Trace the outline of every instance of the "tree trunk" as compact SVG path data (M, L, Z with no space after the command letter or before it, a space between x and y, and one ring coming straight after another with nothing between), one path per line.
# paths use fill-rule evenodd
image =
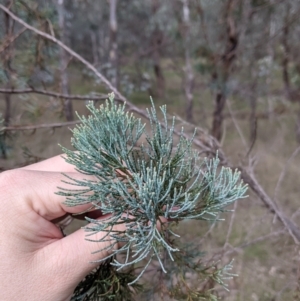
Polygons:
M300 110L299 108L297 113L296 128L296 138L299 145L300 143Z
M9 93L5 93L4 95L5 105L4 122L4 126L8 126L10 122L11 114L11 94ZM6 86L6 89L10 90L11 88L12 90L12 87L9 82Z
M99 64L99 59L97 43L96 33L93 31L92 30L90 34L91 38L92 49L93 59L93 64L94 66L98 66Z
M213 115L213 119L212 134L216 139L221 140L222 134L222 126L224 117L223 114L224 107L226 102L226 98L224 93L220 92L219 91L216 95L215 102L215 107Z
M156 26L152 34L152 45L154 50L153 53L153 63L154 73L156 80L156 89L157 97L160 98L164 98L165 92L165 80L161 65L161 59L160 48L163 41L163 32L159 29L157 25ZM154 16L157 12L159 8L159 1L157 0L152 0L152 12Z
M153 65L155 77L156 77L156 87L157 97L161 99L164 98L165 88L165 79L163 74L162 69L160 62L160 56L158 52L159 51L154 51L153 57L153 61L154 65Z
M60 68L60 89L62 94L68 95L69 93L69 83L67 70L68 62L68 57L66 51L61 47L59 48ZM58 0L58 5L57 5L59 21L60 37L61 41L65 44L66 44L65 26L65 19L64 17L65 13L64 4L64 0ZM73 119L73 111L72 100L70 99L64 99L63 102L64 115L65 115L67 121L72 121Z
M194 78L193 69L191 64L190 53L190 13L188 0L183 0L183 29L184 27L183 33L184 41L185 59L184 74L185 72L184 79L184 90L186 98L186 117L187 121L192 123L194 122L193 115L193 94Z
M109 21L110 25L110 47L109 58L111 66L113 70L113 76L111 80L113 86L118 88L119 83L118 60L118 53L117 32L118 29L117 24L117 0L109 0L110 8L110 17Z
M256 81L254 78L254 82L252 86L250 98L250 106L251 110L249 122L250 124L250 133L249 137L250 145L254 145L253 144L255 141L257 133L257 118L256 114L257 104L256 85Z
M11 95L10 93L6 93L5 95L4 93L5 107L4 117L4 121L3 125L5 126L9 126L11 115ZM1 158L3 159L7 159L6 143L7 135L6 131L5 130L0 133L0 148ZM12 89L10 75L8 75L8 82L6 85L6 89Z
M288 42L289 30L289 23L290 7L289 2L286 7L285 24L282 33L282 43L283 49L282 70L282 74L285 91L287 98L290 98L291 91L290 90L290 81L288 69L289 62L290 56L290 51Z
M217 140L221 140L222 132L223 118L223 111L225 106L227 94L227 82L230 75L232 65L236 58L236 54L238 43L238 33L237 33L235 21L233 17L233 13L234 9L238 6L235 0L228 0L226 4L225 11L225 17L224 19L227 27L226 44L225 52L221 55L220 64L219 66L216 66L216 70L213 74L213 81L215 81L218 87L215 99L215 107L213 115L212 134Z

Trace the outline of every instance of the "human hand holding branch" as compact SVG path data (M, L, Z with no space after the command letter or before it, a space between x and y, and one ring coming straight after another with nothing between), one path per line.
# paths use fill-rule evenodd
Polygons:
M79 213L89 208L90 204L73 207L63 205L64 197L55 194L63 178L62 172L77 179L85 177L75 170L73 166L65 162L60 155L41 162L18 169L7 171L0 174L1 199L2 209L0 215L1 224L0 229L1 240L0 249L0 268L1 300L13 301L22 300L66 301L70 299L77 284L98 265L89 263L96 260L100 260L108 255L109 251L105 251L107 242L91 243L85 240L85 232L82 228L65 237L59 228L52 221L67 214ZM92 211L90 217L102 219L101 213L97 212L97 217ZM98 233L96 239L100 240L104 233ZM123 225L118 225L115 229L122 230ZM92 252L99 249L103 250L95 254Z

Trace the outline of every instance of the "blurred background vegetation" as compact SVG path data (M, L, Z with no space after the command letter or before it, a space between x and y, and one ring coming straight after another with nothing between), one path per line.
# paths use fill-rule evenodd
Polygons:
M300 2L295 0L136 0L127 1L55 0L48 1L35 0L0 0L0 110L2 114L0 138L0 167L2 171L32 163L61 153L58 143L70 148L71 128L78 122L75 110L81 115L87 113L86 102L91 99L100 104L113 89L121 101L127 100L135 113L150 106L149 96L153 97L156 105L167 104L168 112L176 116L186 128L199 127L202 141L213 141L213 148L222 150L223 161L248 173L243 178L250 185L249 198L236 203L233 214L226 213L222 216L226 221L200 227L188 221L179 229L189 242L198 240L201 248L223 264L234 258L234 273L240 275L227 283L231 292L219 291L219 300L248 301L300 300L299 236L300 128Z

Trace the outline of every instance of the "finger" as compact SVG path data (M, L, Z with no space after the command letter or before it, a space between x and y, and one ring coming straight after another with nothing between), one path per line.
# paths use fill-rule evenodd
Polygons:
M20 210L32 210L36 212L41 216L48 220L52 220L68 213L79 213L91 208L91 203L73 207L68 207L63 203L67 197L55 194L60 190L58 187L73 190L86 188L62 182L64 181L73 182L59 172L51 172L30 170L18 169L13 170L7 171L1 174L2 180L5 185L5 189L13 195L15 195L16 202L19 202L19 206ZM78 180L93 180L96 179L92 176L83 175L79 173L64 173L69 177Z
M63 274L61 276L62 278L70 283L78 283L97 266L99 265L101 260L109 256L111 252L109 248L115 241L113 240L107 241L111 238L105 236L106 232L100 232L92 236L86 237L87 232L82 229L80 229L75 232L43 248L42 259L46 256L49 260L49 266L59 267L56 272ZM115 227L114 230L122 231L126 229L124 224ZM93 241L93 242L86 240L86 238L98 241L97 242ZM118 245L113 245L114 249L118 248ZM52 258L54 262L50 262ZM98 242L103 239L104 241Z
M65 157L67 157L67 155L59 155L42 161L37 163L32 164L21 168L20 169L30 170L43 171L72 172L78 172L73 165L66 162L64 158Z
M54 266L58 264L62 273L63 277L69 277L70 283L78 283L99 264L102 260L110 255L112 251L122 246L122 243L117 243L115 239L110 236L106 236L106 232L102 231L90 236L86 236L87 232L81 229L65 237L46 247L44 252L48 252L55 260ZM126 224L119 224L114 227L113 231L126 231ZM163 223L164 224L168 222L162 216L157 223L157 228L160 232ZM72 271L70 275L65 271ZM93 241L86 240L88 239L93 240ZM101 218L97 219L101 221Z

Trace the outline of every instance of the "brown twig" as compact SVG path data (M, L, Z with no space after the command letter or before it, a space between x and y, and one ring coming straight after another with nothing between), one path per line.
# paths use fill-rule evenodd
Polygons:
M233 213L232 213L230 221L229 226L226 237L225 242L223 247L224 251L229 244L229 240L232 233L233 224L235 219L236 209L237 211L238 202L235 202L234 204Z
M274 195L273 199L276 201L279 190L281 184L285 177L287 169L290 163L298 154L300 150L300 146L298 146L294 151L288 160L287 160L285 165L284 168L283 168L278 180L274 191Z
M246 248L251 245L258 243L262 241L264 241L270 238L284 234L287 231L283 230L278 230L280 231L272 232L270 233L256 238L251 241L247 242L244 243L239 246L235 247L231 250L229 250L223 255L227 256L231 255L233 253L238 252L238 251Z
M246 140L240 127L239 126L239 125L236 120L234 112L232 111L230 99L228 97L226 104L232 120L235 127L242 141L245 148L246 149L248 148Z
M69 95L58 93L56 92L43 90L30 88L26 89L1 89L0 87L0 93L7 94L38 94L55 97L60 98L68 99L85 100L105 100L107 99L107 95L100 96L86 95Z
M4 41L2 48L0 48L0 53L2 52L11 44L23 33L28 29L24 27L25 28L23 28L17 33L13 36Z
M278 218L285 226L296 244L299 244L300 240L300 231L298 227L293 221L286 217L282 211L278 208L273 199L271 199L259 184L256 178L252 172L247 171L243 168L240 168L242 178L251 188L259 197L266 207L267 208L278 217Z
M57 123L46 124L30 125L22 125L20 126L16 125L4 127L0 130L7 131L14 131L29 130L33 130L47 128L57 128L62 127L75 125L81 122L78 120L74 121Z

